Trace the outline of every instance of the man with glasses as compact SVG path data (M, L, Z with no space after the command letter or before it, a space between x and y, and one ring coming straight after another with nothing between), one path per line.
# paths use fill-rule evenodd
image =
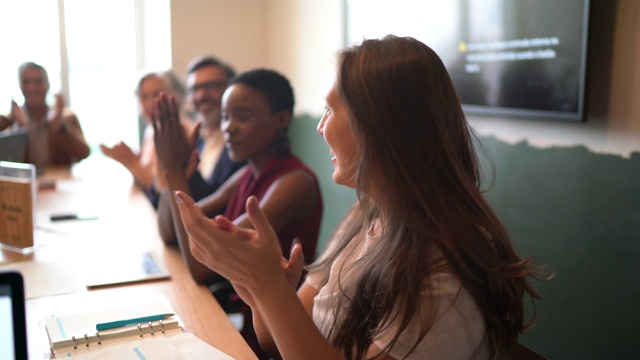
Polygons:
M186 134L182 138L178 137L172 141L188 141L188 138L195 138L194 146L198 155L198 159L196 169L190 177L187 173L180 172L179 176L172 176L167 178L168 191L161 192L158 207L158 218L160 234L165 243L173 243L177 241L172 218L180 214L173 214L171 206L171 192L178 190L190 193L197 201L213 193L233 174L246 164L231 161L228 155L223 134L220 128L222 96L230 79L235 76L235 72L230 66L211 56L205 56L194 59L187 68L187 78L186 82L188 100L194 112L195 120L202 122L198 134ZM168 154L157 148L163 146L156 141L156 153L160 162L167 161L173 164L186 163L188 159L175 158L175 154Z
M199 139L197 144L200 160L198 164L198 171L211 186L203 190L207 195L220 186L230 176L224 171L214 171L214 167L219 165L218 159L224 162L230 162L224 144L224 137L220 129L222 96L227 86L228 81L235 75L234 70L229 66L210 56L193 59L187 70L187 83L188 99L195 111L196 119L202 122ZM235 171L238 167L230 169Z

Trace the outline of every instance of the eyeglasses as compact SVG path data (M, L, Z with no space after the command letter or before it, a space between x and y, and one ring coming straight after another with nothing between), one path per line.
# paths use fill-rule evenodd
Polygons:
M192 85L194 86L188 88L189 93L195 93L201 90L210 91L218 91L223 90L225 89L227 85L227 81L211 81L209 82L205 82L200 84Z

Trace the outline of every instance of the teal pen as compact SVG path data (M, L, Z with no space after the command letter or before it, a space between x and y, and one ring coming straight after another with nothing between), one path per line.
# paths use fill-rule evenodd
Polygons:
M96 330L99 331L107 330L126 326L138 324L147 323L152 321L163 320L174 315L172 312L168 314L164 314L152 315L143 317L128 319L96 324Z

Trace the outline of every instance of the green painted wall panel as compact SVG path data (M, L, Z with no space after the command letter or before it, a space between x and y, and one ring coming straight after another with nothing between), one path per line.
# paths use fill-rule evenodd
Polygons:
M489 136L481 139L494 163L495 173L492 177L488 161L483 166L488 180L494 180L487 196L508 229L521 254L535 256L541 265L545 265L556 276L550 281L535 285L547 299L537 303L538 323L522 337L522 341L550 359L617 359L640 358L640 349L637 345L637 323L640 318L640 288L637 273L640 267L640 153L634 153L629 159L614 155L593 153L583 146L567 147L536 148L524 142L511 145Z
M320 236L318 243L318 255L323 248L326 241L339 222L356 201L355 190L335 184L332 179L333 169L330 159L329 147L324 141L323 137L319 135L316 129L321 116L302 115L294 118L289 129L289 135L293 152L315 171L319 181L324 203L324 210Z

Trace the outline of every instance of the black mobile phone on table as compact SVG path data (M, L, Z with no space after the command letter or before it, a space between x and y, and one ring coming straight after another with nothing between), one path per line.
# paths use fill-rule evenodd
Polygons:
M69 213L59 213L57 214L51 214L50 217L50 221L57 221L78 220L92 220L97 219L96 215L85 214Z

